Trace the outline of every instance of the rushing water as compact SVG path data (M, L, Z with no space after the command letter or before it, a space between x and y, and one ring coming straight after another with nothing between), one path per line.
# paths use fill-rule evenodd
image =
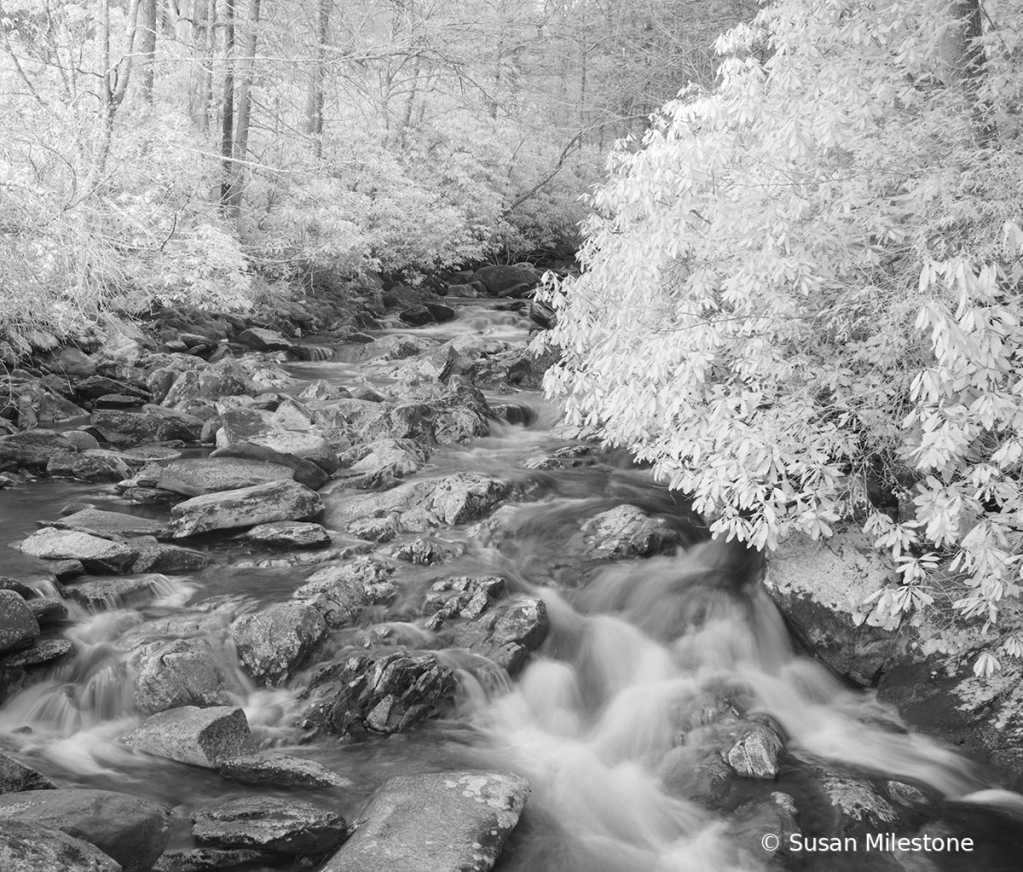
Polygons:
M182 631L206 637L228 675L232 693L260 742L312 757L352 779L352 788L328 792L265 788L260 791L330 803L351 820L374 789L393 775L469 766L512 769L528 776L533 790L523 819L498 863L499 872L721 872L777 868L742 839L741 803L784 791L798 800L804 832L814 832L804 768L788 764L775 782L757 783L714 810L688 798L721 754L722 708L773 719L785 735L793 761L825 761L837 770L872 774L941 795L945 802L916 814L918 825L930 821L985 841L977 855L931 857L940 869L1016 869L1021 848L1016 795L989 793L969 761L910 731L868 694L850 691L812 662L793 655L782 620L761 584L762 562L735 546L710 541L688 509L639 471L604 463L580 469L540 472L522 466L531 457L569 444L556 433L557 412L533 392L489 397L532 409L528 425L495 423L491 436L438 450L420 476L474 470L527 483L532 493L505 523L505 539L474 538L465 556L439 567L401 566L402 604L412 602L437 578L483 572L505 576L510 589L543 598L551 621L549 637L514 682L494 667L484 684L463 651L439 652L459 670L460 692L454 711L403 736L306 743L294 724L307 674L281 690L256 689L240 668L227 631L232 614L290 596L309 569L260 563L266 556L225 537L207 544L218 552L218 565L192 578L155 578L144 602L116 603L95 615L71 604L76 655L44 681L19 692L0 709L0 742L61 783L121 790L151 798L176 810L173 847L188 844L188 810L202 801L253 792L214 773L130 752L115 739L140 720L132 705L128 655L137 643ZM666 520L688 543L677 555L607 564L572 555L564 546L587 517L627 502ZM86 500L108 510L136 511L94 485L49 481L21 485L0 500L0 529L5 543L22 537L66 502ZM520 315L466 302L457 322L416 332L444 340L462 332L522 343L528 325ZM292 366L300 379L388 386L386 374L325 359ZM380 614L393 636L410 647L436 647L436 636L400 615ZM801 858L794 869L889 869L876 858L830 856ZM23 576L42 565L11 550L6 571ZM48 583L41 574L34 583L45 593ZM458 538L463 531L441 531L441 537Z

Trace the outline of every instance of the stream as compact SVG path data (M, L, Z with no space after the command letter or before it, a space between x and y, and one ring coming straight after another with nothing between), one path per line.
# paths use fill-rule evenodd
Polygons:
M390 644L433 651L455 669L459 688L452 706L403 734L308 738L300 723L312 665L280 688L256 688L233 653L226 620L203 624L258 743L318 761L351 781L351 787L330 792L330 805L352 822L380 784L397 775L467 768L512 770L528 778L533 788L522 818L495 867L499 872L721 872L788 868L809 869L1018 870L1020 797L993 791L973 763L909 728L869 693L848 688L818 664L793 652L783 620L761 582L765 562L734 543L713 542L687 505L621 456L596 450L593 462L573 468L530 468L529 459L574 447L583 458L592 447L563 436L558 410L536 391L484 392L491 405L514 404L525 423L492 422L491 435L437 448L415 479L472 471L514 482L520 494L497 528L485 520L436 531L439 539L466 544L465 554L435 566L393 561L392 550L417 534L402 534L373 553L397 566L398 599L360 622L382 625ZM188 810L205 801L248 795L254 790L207 770L133 752L116 740L142 720L134 710L126 662L132 644L170 616L238 613L287 600L313 569L229 533L202 536L192 545L215 554L216 564L194 575L162 577L142 600L112 601L95 614L68 600L71 622L60 631L75 643L75 654L41 682L15 693L0 709L0 749L10 750L59 784L120 791L151 799L172 810L171 848L191 845ZM794 798L805 835L816 832L810 809L822 803L806 774L816 766L840 780L852 772L904 786L905 796L931 797L930 802L906 802L913 827L976 840L972 853L942 852L909 857L919 865L892 865L890 854L798 854L784 864L744 847L743 826L755 831L774 795ZM470 575L501 576L510 593L540 598L551 623L547 638L515 677L461 649L442 648L416 607L437 580ZM160 516L120 498L110 487L59 479L42 479L5 491L0 499L0 544L10 546L69 503L86 503L108 511ZM571 545L586 519L626 504L664 522L682 544L674 554L601 561ZM786 738L779 775L770 781L742 780L714 800L703 801L720 765L723 729L734 713L771 723ZM525 344L530 323L519 313L495 310L491 303L463 300L456 321L407 332L443 341L467 334ZM304 385L320 379L344 387L393 388L386 366L324 360L287 363L286 369ZM55 591L40 561L5 547L4 574L26 578L43 595ZM322 790L260 787L261 793L325 803ZM335 631L316 660L342 655L355 638ZM330 483L321 491L328 513L352 494ZM237 867L254 870L307 868L285 862Z

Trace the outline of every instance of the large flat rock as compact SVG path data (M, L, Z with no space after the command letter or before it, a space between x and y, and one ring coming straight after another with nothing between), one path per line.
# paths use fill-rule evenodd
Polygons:
M0 798L0 832L9 820L18 820L53 828L94 845L121 865L125 872L148 872L169 842L169 829L166 814L162 808L150 801L126 794L109 791L84 789L56 789L4 794Z
M172 507L169 529L172 536L179 538L215 530L249 527L276 521L301 520L315 516L323 510L323 504L317 493L294 481L279 481L195 497Z
M216 768L225 760L241 755L253 753L256 749L243 709L224 706L204 708L192 706L181 706L151 716L139 726L121 737L123 743L137 750L181 762L208 768Z
M155 473L154 485L158 488L191 497L217 492L233 490L278 481L287 481L293 479L293 470L284 465L251 458L219 457L215 458L191 458L175 460L162 466Z
M529 783L525 778L511 773L467 770L393 778L382 786L359 817L365 821L325 867L323 872L484 872L492 868L510 833L517 824L529 792Z
M339 814L304 801L265 796L251 796L201 808L193 812L193 836L201 843L224 848L260 848L282 854L301 855L317 855L332 850L343 840L347 829L346 820Z
M129 571L138 556L138 550L129 545L75 530L61 530L54 527L45 527L25 539L20 546L22 552L42 559L57 560L76 559L88 570L95 573L113 573Z
M110 512L92 508L86 508L54 521L40 522L52 528L81 532L103 538L118 537L157 536L162 530L162 525L156 521L119 512Z

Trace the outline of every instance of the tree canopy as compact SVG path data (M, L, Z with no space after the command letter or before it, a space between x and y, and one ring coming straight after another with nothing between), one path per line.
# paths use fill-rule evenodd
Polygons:
M629 446L675 489L691 494L716 531L770 549L795 530L826 538L839 518L857 517L897 563L902 583L875 595L877 613L894 616L945 597L963 614L995 622L1004 598L1017 596L1023 571L1023 508L1019 481L1023 448L1023 259L1020 111L1023 88L1023 8L1000 0L779 0L717 41L723 59L716 88L692 86L664 106L638 144L624 143L610 158L610 178L591 199L595 214L586 225L580 277L549 287L558 327L542 339L563 349L562 363L547 374L546 390L565 400L574 423L594 429L609 443ZM1023 639L1005 638L1006 653L1023 653ZM975 668L986 673L998 664L987 654Z

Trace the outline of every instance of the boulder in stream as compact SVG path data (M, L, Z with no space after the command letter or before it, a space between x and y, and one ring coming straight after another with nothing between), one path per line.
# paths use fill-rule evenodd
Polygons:
M206 708L191 706L180 706L150 716L139 726L123 735L120 741L132 748L160 757L207 768L216 768L224 761L236 756L253 753L256 749L243 709L223 706Z
M53 782L41 773L24 764L7 754L0 753L0 794L41 790L55 789Z
M297 481L279 481L228 491L222 491L192 498L174 506L171 512L170 533L175 539L215 530L249 527L276 521L299 520L315 516L323 510L323 503L316 493Z
M228 706L234 702L231 691L242 689L233 687L224 671L218 664L216 653L208 640L200 638L150 642L135 650L128 661L133 679L134 706L141 714L151 714L181 706Z
M11 590L0 590L0 654L19 650L28 647L38 638L40 631L38 623L30 608L22 596Z
M294 344L285 337L276 331L258 327L251 327L236 335L235 341L253 350L266 352L281 351L289 351Z
M662 519L649 516L636 507L629 505L621 505L599 514L583 523L581 530L587 554L602 559L624 559L671 552L681 543L681 536Z
M78 789L55 789L5 794L0 797L0 831L11 820L23 821L60 830L70 836L90 843L122 865L124 872L148 872L167 846L170 836L166 812L155 803L127 794L102 790Z
M142 482L142 475L136 477L140 484L146 484L189 497L237 489L274 482L291 480L295 477L292 469L284 465L251 458L218 457L214 458L191 458L175 460L146 470L147 476L153 476Z
M486 657L513 674L522 668L530 651L536 649L546 638L549 628L549 622L546 605L542 599L524 597L509 602L457 627L453 633L454 643Z
M201 807L192 812L192 834L199 843L225 848L253 848L280 854L297 855L317 855L334 850L347 835L347 823L340 814L303 801L266 796L250 796Z
M328 524L334 528L396 515L401 529L411 532L425 532L438 526L452 526L478 519L489 511L512 490L509 483L477 473L457 473L452 475L434 479L421 479L405 483L385 492L355 497L341 501L331 501L327 514Z
M429 717L455 692L455 682L452 670L440 664L434 654L401 650L372 655L357 654L320 670L312 680L326 699L312 707L307 715L311 723L327 731L343 734L359 729L388 734L401 731Z
M385 783L374 795L369 805L360 815L364 822L325 867L324 872L487 872L495 863L509 835L517 824L529 793L529 781L513 773L465 770L396 777Z
M55 560L75 559L80 561L88 571L100 574L129 572L139 554L137 549L125 543L114 541L78 531L62 530L52 527L45 527L30 536L22 542L20 548L24 553L44 559Z
M271 413L249 408L228 408L221 413L222 428L217 432L216 443L218 449L235 449L244 445L260 447L271 451L278 455L306 460L316 464L328 474L337 470L339 465L334 451L320 434L313 430L291 430L279 425Z
M295 670L306 662L327 631L327 624L320 612L311 604L300 601L273 604L258 612L240 616L232 623L231 632L237 647L239 657L251 676L261 685L279 685L293 674Z
M92 426L110 443L116 445L135 445L143 443L179 440L193 444L199 443L203 424L201 420L192 416L159 406L148 405L138 412L111 409L94 412L90 419Z
M352 786L352 782L314 760L281 753L260 752L232 758L224 762L218 769L221 775L249 784L265 784L273 786L327 788Z
M88 841L71 836L53 827L20 820L5 820L0 826L0 868L7 872L123 872L122 865Z
M398 484L400 479L419 471L425 464L429 455L427 449L411 439L383 439L355 445L341 456L342 465L347 468L340 473L344 486L360 489L388 488Z
M331 538L327 530L321 525L309 522L289 521L279 521L260 525L249 530L246 535L249 540L259 544L276 548L319 548L331 544Z
M0 438L0 468L6 463L16 467L21 467L39 472L44 471L53 456L61 454L72 454L78 452L75 444L63 434L49 430L35 429Z
M388 601L393 598L394 591L393 584L389 579L394 572L394 567L370 558L360 558L354 561L324 566L316 571L293 594L294 598L307 602L319 611L330 628L334 629L353 624L359 617L364 606L371 603Z
M37 522L40 526L85 533L103 538L113 539L127 537L160 535L163 525L153 520L120 512L110 512L88 507L53 521Z

